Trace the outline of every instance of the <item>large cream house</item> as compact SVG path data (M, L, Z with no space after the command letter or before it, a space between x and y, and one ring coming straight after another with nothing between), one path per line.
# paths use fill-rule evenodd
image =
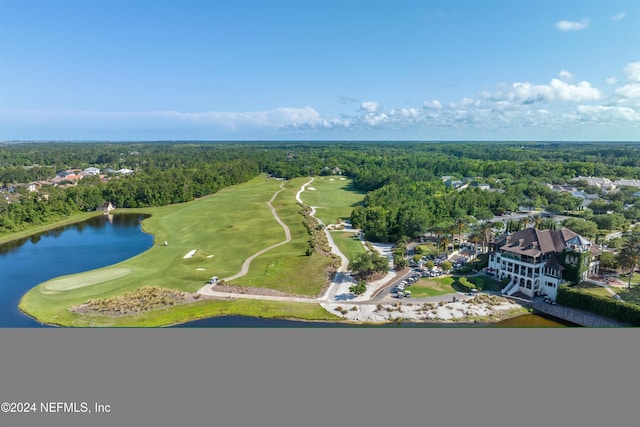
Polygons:
M510 295L519 292L530 297L542 295L555 299L559 285L568 281L580 280L598 273L600 250L588 240L568 229L564 228L560 230L539 230L532 227L514 233L501 235L492 242L492 250L489 255L488 269L493 269L499 279L509 278L509 283L503 288L503 294Z

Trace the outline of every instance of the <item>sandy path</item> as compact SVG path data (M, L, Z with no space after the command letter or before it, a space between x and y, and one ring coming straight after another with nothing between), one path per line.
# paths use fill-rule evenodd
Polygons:
M281 220L272 204L278 194L284 190L284 183L282 183L279 190L273 194L272 198L267 203L275 219L282 227L285 233L285 240L283 241L265 248L255 253L245 260L239 273L223 279L225 281L230 281L246 275L248 272L250 264L254 259L270 250L287 243L291 241L291 235L290 230L286 224Z
M341 265L334 277L332 282L324 294L318 298L304 298L271 296L248 294L241 294L215 291L215 286L207 285L203 286L198 292L199 294L225 298L248 298L279 301L314 302L335 303L337 293L344 294L349 294L348 287L356 283L354 279L345 274L348 270L349 260L340 250L333 240L329 231L325 226L324 231L326 235L332 251L341 258ZM271 249L286 243L291 240L290 232L287 226L281 221L271 203L280 192L284 190L284 182L280 190L276 192L268 203L274 217L283 228L287 237L285 241L279 243L271 246L260 251L248 258L244 263L241 271L237 274L224 279L225 281L229 281L245 275L248 271L249 266L252 260ZM367 293L357 298L357 302L361 303L372 299L372 294L394 277L394 273L389 273L386 277L374 283L370 288ZM302 185L300 189L296 194L296 201L301 204L305 205L300 196L305 190L314 180L312 177L309 181ZM320 224L324 225L321 220L315 217L316 208L312 206L308 206L311 210L310 215L316 219ZM383 254L385 249L376 247Z

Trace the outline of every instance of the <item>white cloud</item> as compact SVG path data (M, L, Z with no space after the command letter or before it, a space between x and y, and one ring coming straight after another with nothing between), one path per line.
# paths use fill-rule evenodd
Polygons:
M577 110L577 117L582 120L608 122L619 121L640 122L640 112L630 107L618 107L598 105L597 106L585 105L580 105Z
M563 69L558 74L558 75L562 80L566 81L570 81L574 78L574 74L568 71Z
M527 82L517 82L510 85L501 85L495 93L485 91L481 93L481 97L495 101L504 101L519 102L523 104L532 104L538 102L569 101L579 102L589 100L598 100L601 96L600 91L596 88L592 87L589 82L583 81L576 84L570 84L557 79L552 79L549 85L537 85Z
M612 16L610 16L610 20L613 21L620 21L624 19L627 15L626 11Z
M434 100L428 101L424 101L423 106L426 109L441 109L442 107L442 105L440 101L435 99Z
M556 23L556 28L560 31L566 32L569 31L579 31L588 28L589 24L589 19L585 18L579 21L571 21L563 20Z
M627 75L628 80L634 82L640 82L640 61L630 63L625 66L624 70Z
M360 108L364 111L368 113L372 113L372 114L377 112L381 109L381 105L377 102L373 101L364 101L366 102L362 102Z
M635 83L631 84L627 84L615 90L615 93L625 98L640 98L640 83Z
M607 84L612 85L616 84L618 81L616 77L609 77L611 78L607 78L605 81Z

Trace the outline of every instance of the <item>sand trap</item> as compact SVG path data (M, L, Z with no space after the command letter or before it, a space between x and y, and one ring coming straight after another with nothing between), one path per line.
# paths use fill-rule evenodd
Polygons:
M307 189L311 191L315 191L317 189L313 187L307 187Z
M196 249L192 250L186 254L183 258L185 259L190 258L196 253Z
M199 271L203 271L206 269L204 268L197 268L195 270Z
M207 258L211 258L215 255L208 255Z
M346 178L340 178L341 182L342 181L346 180Z
M331 181L334 181L334 179L332 178L328 179Z

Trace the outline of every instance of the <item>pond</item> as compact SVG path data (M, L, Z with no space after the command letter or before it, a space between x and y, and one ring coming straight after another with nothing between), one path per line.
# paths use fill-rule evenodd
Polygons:
M323 322L313 322L278 319L267 319L239 316L224 316L202 319L177 325L173 327L186 328L226 327L253 328L259 327L276 328L296 328L301 327L312 328L343 327L384 328L392 327L415 328L439 328L448 327L452 328L467 327L543 327L559 327L578 326L568 322L546 316L534 314L526 314L491 324L467 323L433 323L401 322L382 325L359 325Z
M54 229L26 238L0 245L0 327L38 327L45 326L18 310L18 304L22 296L29 290L40 283L56 277L90 270L114 264L142 253L153 245L153 236L142 231L140 222L146 217L142 215L125 214L121 215L101 215L82 222Z

